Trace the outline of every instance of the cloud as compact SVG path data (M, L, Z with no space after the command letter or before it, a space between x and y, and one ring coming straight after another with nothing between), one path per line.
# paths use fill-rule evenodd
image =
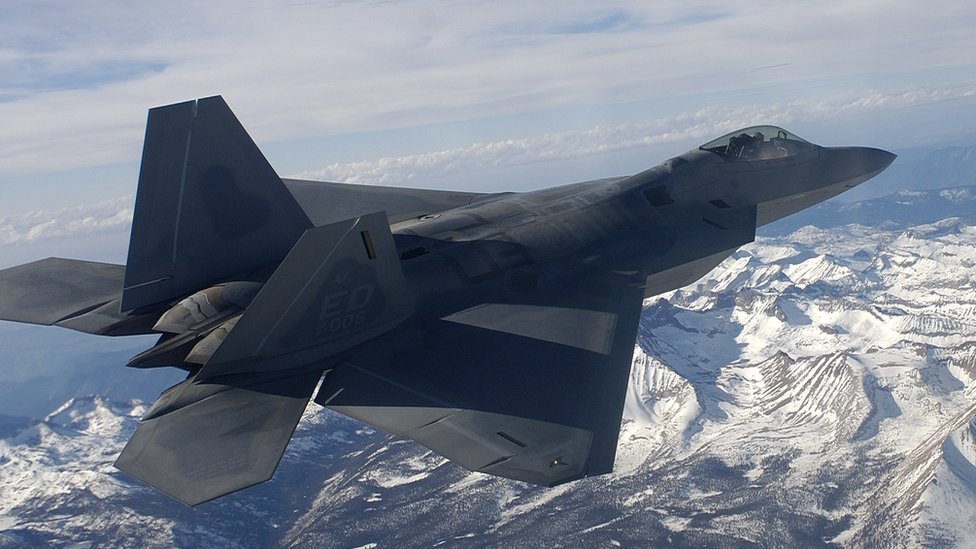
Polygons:
M426 181L448 175L471 174L526 165L601 155L662 144L699 143L746 126L757 124L791 125L811 121L828 121L873 112L883 112L936 102L976 96L976 90L966 87L917 87L896 92L875 91L859 95L844 95L831 98L733 107L709 106L695 110L659 117L645 122L592 127L583 129L483 142L417 154L377 158L354 162L333 163L321 169L292 174L291 177L383 185L406 185L416 181ZM133 210L133 196L129 195L97 203L53 210L39 210L0 218L0 246L19 246L71 237L112 233L127 233L131 225Z
M976 91L965 88L916 88L894 93L877 91L854 97L844 96L827 99L751 105L732 108L711 106L688 112L661 117L647 122L595 127L586 129L472 144L466 146L424 153L353 162L331 164L321 169L301 172L292 177L334 181L387 185L405 184L413 180L422 181L445 175L477 172L499 168L604 154L665 143L701 142L743 127L759 124L787 125L798 122L844 117L976 95Z
M331 164L321 169L292 174L291 177L383 185L407 185L416 181L424 182L448 175L471 174L532 164L602 155L663 144L700 143L725 133L756 124L792 125L812 121L826 121L872 112L885 112L935 102L976 96L976 90L966 87L918 87L891 93L876 91L860 95L847 95L824 99L748 105L736 107L707 106L696 110L664 116L646 122L614 125L469 144L463 146L416 154ZM131 225L133 210L133 196L129 195L97 203L53 210L42 210L0 218L0 246L23 246L73 237L128 233Z
M55 210L36 211L0 218L0 246L17 245L31 245L40 241L85 235L94 235L108 233L128 232L132 222L133 206L133 199L131 195L93 204Z
M138 156L146 107L217 93L225 95L260 143L532 112L758 88L783 90L787 102L797 89L838 81L862 91L882 80L924 79L934 67L957 80L972 72L971 52L976 51L976 9L971 4L829 0L822 2L695 2L668 4L621 0L597 4L548 1L464 3L434 0L405 3L326 1L285 4L263 0L245 4L224 0L202 3L183 0L138 5L112 0L92 4L55 0L8 0L0 8L0 136L0 176L126 161Z

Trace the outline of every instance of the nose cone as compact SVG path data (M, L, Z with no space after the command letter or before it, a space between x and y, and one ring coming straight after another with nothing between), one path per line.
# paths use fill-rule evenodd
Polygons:
M897 156L893 153L880 149L864 147L854 148L856 158L856 163L861 169L872 176L877 174L884 170L894 161Z
M825 162L826 174L832 183L845 183L849 186L857 185L877 175L890 165L897 155L884 150L866 147L843 147L839 148L823 148L822 157Z

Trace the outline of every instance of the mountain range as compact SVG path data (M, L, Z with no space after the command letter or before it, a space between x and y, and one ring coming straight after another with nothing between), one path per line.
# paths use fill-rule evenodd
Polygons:
M51 545L140 547L211 546L385 547L390 546L763 546L976 546L976 224L976 188L905 192L853 204L828 203L773 226L697 283L644 302L614 473L546 489L465 471L410 441L386 435L311 404L272 481L190 510L117 471L111 465L147 406L145 398L127 399L111 377L122 371L122 356L104 355L79 359L83 371L104 370L104 378L44 416L0 416L0 547Z

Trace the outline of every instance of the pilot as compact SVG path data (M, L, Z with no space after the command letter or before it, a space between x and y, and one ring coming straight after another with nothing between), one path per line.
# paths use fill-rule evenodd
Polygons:
M730 157L742 157L753 139L746 133L743 133L738 136L732 136L726 149L726 155Z
M756 135L752 135L752 144L754 151L752 157L755 158L765 158L766 154L766 136L761 133L763 132L756 132Z
M746 159L754 159L759 158L765 143L764 135L760 132L756 132L751 138L743 133L744 141L740 157Z

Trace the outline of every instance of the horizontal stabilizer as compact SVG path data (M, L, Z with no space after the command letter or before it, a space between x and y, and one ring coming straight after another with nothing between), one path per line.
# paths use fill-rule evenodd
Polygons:
M55 325L87 333L106 335L128 335L151 332L152 321L133 315L120 313L119 300L125 268L120 265L56 258L49 258L0 271L0 319L42 325Z
M399 259L385 214L379 212L309 230L301 238L248 307L244 314L215 350L198 375L198 379L209 379L228 374L286 369L296 363L311 363L334 355L390 330L413 313L412 304L408 297Z
M270 380L255 377L233 385L199 384L189 379L167 390L150 409L115 463L116 467L189 506L193 506L270 479L303 413L321 372L311 372Z

